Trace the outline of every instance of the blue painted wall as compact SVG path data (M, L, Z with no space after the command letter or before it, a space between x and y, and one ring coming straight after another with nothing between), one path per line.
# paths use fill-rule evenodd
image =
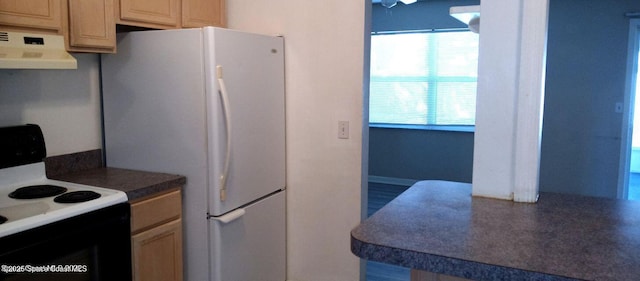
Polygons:
M424 179L438 179L465 182L471 182L471 175L473 148L473 133L398 129L370 128L369 163L370 175L419 180Z
M623 15L627 12L640 11L640 0L550 0L547 71L540 179L540 191L570 193L615 198L617 187L622 115L614 111L616 102L623 102L626 65L629 20ZM369 174L377 176L416 179L440 179L470 182L472 170L473 133L466 133L370 128ZM373 31L456 27L458 23L448 17L448 5L475 5L478 1L438 1L419 2L408 6L400 4L389 11L382 7L373 7Z
M540 178L540 190L616 198L622 127L622 113L615 113L615 102L624 102L624 94L629 26L629 20L624 14L628 12L640 11L640 0L551 0L550 7L545 107Z

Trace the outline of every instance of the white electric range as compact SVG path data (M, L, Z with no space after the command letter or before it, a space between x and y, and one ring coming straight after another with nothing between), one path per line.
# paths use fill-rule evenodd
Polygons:
M48 179L46 175L44 161L32 164L0 169L0 223L0 237L2 237L92 211L127 201L126 193L120 191Z
M0 280L24 280L35 281L64 280L132 280L131 258L130 207L125 193L115 190L48 179L46 175L44 159L47 155L43 135L39 125L22 125L18 126L0 128Z

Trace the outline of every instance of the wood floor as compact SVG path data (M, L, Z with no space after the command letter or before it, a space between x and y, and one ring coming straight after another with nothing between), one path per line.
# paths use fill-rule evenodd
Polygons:
M380 263L377 262L367 261L366 281L408 281L410 278L410 270L407 268ZM374 183L369 183L368 196L368 216L371 215L408 188L403 186L390 185Z

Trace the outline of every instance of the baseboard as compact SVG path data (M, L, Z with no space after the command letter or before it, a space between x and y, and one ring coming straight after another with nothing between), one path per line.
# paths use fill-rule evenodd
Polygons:
M386 184L402 186L410 187L420 180L401 178L388 177L380 176L369 175L368 177L368 181L372 183Z

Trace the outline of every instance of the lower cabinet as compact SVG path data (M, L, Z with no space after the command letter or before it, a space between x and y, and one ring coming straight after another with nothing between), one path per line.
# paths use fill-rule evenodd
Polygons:
M136 201L131 203L132 247L133 281L183 281L182 236L181 203L180 190L174 190L170 192Z

